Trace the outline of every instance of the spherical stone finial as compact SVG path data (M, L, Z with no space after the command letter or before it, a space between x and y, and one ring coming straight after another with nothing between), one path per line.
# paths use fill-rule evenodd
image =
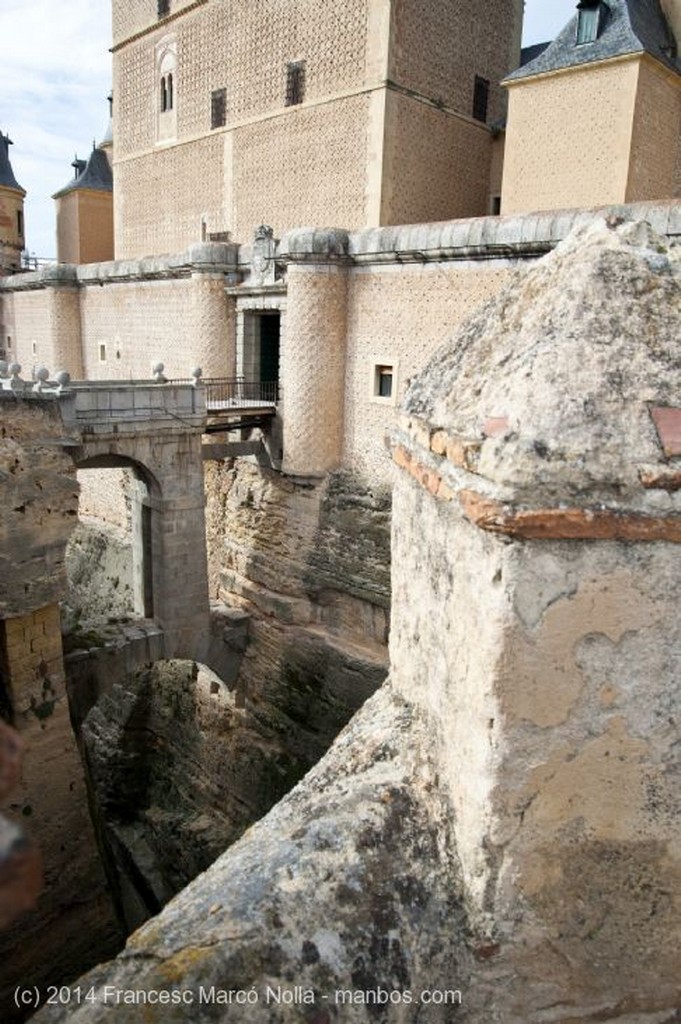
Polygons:
M164 362L159 362L154 365L152 370L154 377L155 382L161 384L167 383L167 379L164 375Z
M44 366L40 366L35 372L35 383L33 387L33 392L41 392L45 390L45 385L49 378L50 374L48 369Z
M8 371L12 377L18 378L21 372L22 368L21 364L15 362L9 363Z
M6 377L8 372L8 363L4 360L0 360L0 377Z
M71 380L70 374L66 371L62 370L55 375L55 379L59 387L59 390L62 390L67 387Z
M155 375L164 371L164 362L158 362L153 366L152 371Z
M203 371L201 367L196 367L191 371L191 375L194 379L193 383L196 385L200 383L201 378L203 374Z

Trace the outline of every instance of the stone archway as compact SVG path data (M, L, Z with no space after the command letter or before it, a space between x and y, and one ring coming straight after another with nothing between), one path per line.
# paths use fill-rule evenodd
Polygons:
M158 551L158 529L155 529L154 512L160 505L162 492L158 481L146 467L128 457L110 454L90 457L75 463L77 471L128 470L130 478L124 486L126 500L129 504L129 535L131 546L131 610L135 617L150 619L154 617L156 605L154 586L154 564L161 560Z

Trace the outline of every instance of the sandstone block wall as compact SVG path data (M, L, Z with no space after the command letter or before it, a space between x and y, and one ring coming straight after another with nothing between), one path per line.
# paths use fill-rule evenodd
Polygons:
M492 137L488 128L471 117L448 111L444 112L413 97L389 91L386 98L386 132L381 224L423 223L461 217L483 216L488 213ZM420 146L417 141L421 135L425 141Z
M502 214L567 207L588 207L626 202L639 72L639 59L633 59L595 66L579 68L510 85L502 200ZM602 96L609 96L608 104L601 101Z
M475 0L463 0L455 5L435 2L421 3L411 0L397 0L393 4L393 27L394 37L390 75L392 79L425 97L442 102L465 116L472 117L474 78L478 75L490 81L489 123L499 120L505 113L505 95L499 83L519 62L523 9L518 0L495 0L485 5L484 16Z
M396 423L398 410L410 382L449 329L465 319L478 305L495 294L515 271L513 261L497 260L486 262L463 261L449 264L437 263L399 268L376 266L355 268L350 274L343 449L343 464L370 479L391 480L390 461L384 440L388 432ZM395 367L393 400L388 404L374 395L374 366L387 363Z

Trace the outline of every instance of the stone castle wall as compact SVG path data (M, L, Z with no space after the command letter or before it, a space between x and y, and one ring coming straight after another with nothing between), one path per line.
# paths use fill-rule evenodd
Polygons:
M176 250L215 233L229 232L245 243L256 225L270 223L278 235L299 225L330 222L354 229L368 225L487 213L491 123L503 116L506 98L498 83L518 61L522 4L515 0L497 0L486 8L483 32L475 3L443 4L434 0L353 0L320 4L305 0L271 0L266 4L244 4L234 0L172 5L171 17L158 19L153 5L114 4L114 155L116 255L123 258ZM287 66L296 61L305 61L305 90L301 102L287 106ZM489 82L487 125L473 119L473 100L476 75ZM172 64L175 96L172 111L161 112L160 80L163 59ZM212 125L211 96L224 89L225 123Z

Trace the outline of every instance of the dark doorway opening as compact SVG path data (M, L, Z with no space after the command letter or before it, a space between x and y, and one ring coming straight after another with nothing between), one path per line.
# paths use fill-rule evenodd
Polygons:
M281 319L278 312L264 313L259 315L259 335L260 363L259 382L264 383L279 383L280 357Z

